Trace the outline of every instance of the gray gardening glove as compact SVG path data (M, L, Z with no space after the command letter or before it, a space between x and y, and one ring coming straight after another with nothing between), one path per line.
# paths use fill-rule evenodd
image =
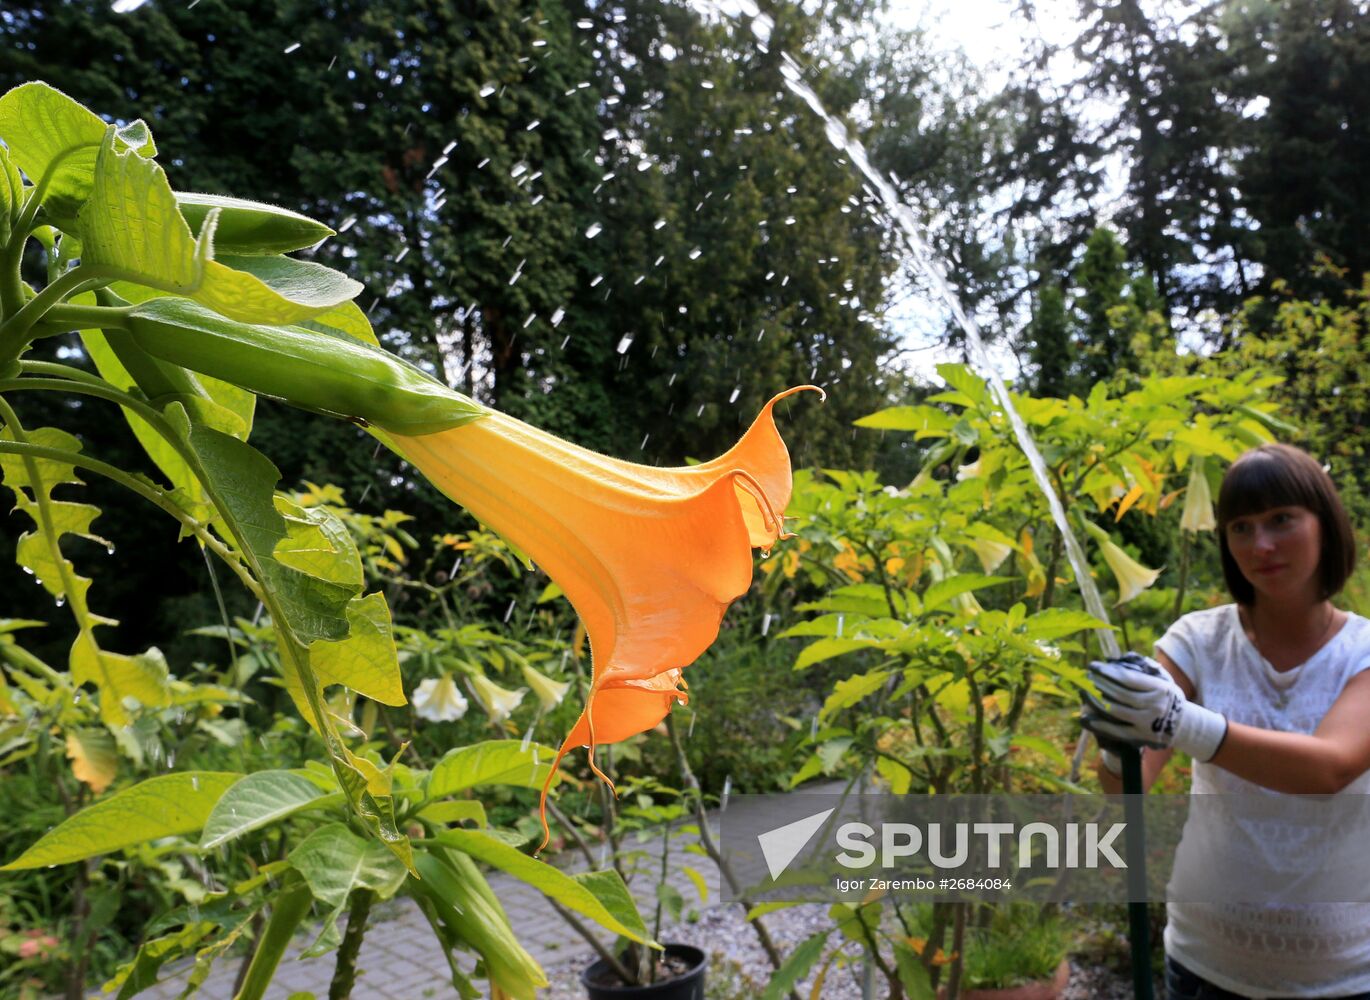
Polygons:
M1155 661L1136 653L1128 653L1116 659L1092 662L1087 671L1105 700L1101 701L1091 694L1083 694L1082 725L1099 737L1101 747L1107 751L1117 744L1160 749L1171 747L1184 751L1197 761L1206 762L1213 758L1226 735L1227 721L1224 716L1189 701L1170 675Z

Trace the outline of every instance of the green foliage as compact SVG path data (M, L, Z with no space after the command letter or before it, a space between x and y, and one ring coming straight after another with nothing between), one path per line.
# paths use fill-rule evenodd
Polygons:
M798 476L792 506L798 536L774 575L811 582L821 593L794 608L810 615L781 634L804 642L793 662L795 671L824 671L828 692L813 717L802 765L789 778L792 786L821 775L869 781L896 794L975 794L1083 789L1055 732L1042 721L1073 712L1096 630L1108 627L1076 605L1060 536L1002 409L979 377L962 365L939 367L946 388L919 405L890 408L860 422L934 443L922 469L906 488L887 487L871 472L826 470L822 477ZM1277 380L1255 367L1228 378L1216 375L1152 377L1121 393L1098 381L1084 399L1013 395L1013 404L1032 432L1068 517L1091 546L1099 577L1116 579L1123 647L1144 649L1156 623L1169 621L1184 603L1187 577L1179 572L1178 595L1149 590L1158 574L1139 564L1108 532L1138 521L1167 522L1162 531L1187 551L1189 532L1177 532L1174 509L1196 458L1215 466L1234 460L1248 444L1268 439L1273 407L1265 397ZM972 931L959 962L969 985L1003 985L1053 972L1064 953L1064 933L1053 920L1023 934L1021 913L984 911L984 935ZM942 948L952 904L938 903L924 940L887 933L880 914L892 904L908 927L902 903L873 900L832 909L833 922L846 938L889 953L884 965L915 993L932 995L939 974L925 975L924 953ZM809 941L775 979L783 986L816 963L827 945ZM1123 288L1116 243L1100 240L1113 291ZM1112 309L1102 296L1092 303L1104 314Z
M366 318L349 303L361 286L321 265L270 254L328 228L270 205L175 197L145 125L103 128L87 110L47 85L29 84L0 97L1 136L33 183L7 175L9 229L0 234L0 477L34 527L16 544L18 559L74 617L78 632L65 674L20 648L8 633L37 623L8 620L0 631L5 765L28 761L34 778L53 771L52 736L63 737L73 774L95 797L73 796L61 768L56 783L65 816L2 868L6 873L77 864L75 897L109 881L105 867L149 879L164 906L150 936L106 985L128 998L152 985L165 962L193 955L192 989L251 927L254 951L239 996L262 997L296 928L318 902L325 919L309 955L339 950L339 970L351 970L359 934L346 946L336 923L347 905L361 928L370 905L405 890L422 896L444 950L472 948L496 991L527 998L546 979L522 947L466 847L630 937L641 924L628 895L610 879L559 882L502 840L481 838L444 846L430 836L460 822L489 823L480 802L432 802L493 784L541 782L550 750L524 744L463 747L440 762L436 785L425 770L388 761L350 717L359 700L369 730L383 707L406 705L390 609L382 592L367 592L367 570L400 569L415 543L394 516L356 516L325 488L292 499L276 490L280 472L248 439L252 420L249 392L271 391L309 406L313 398L403 432L423 410L406 392L434 392L448 428L484 411L378 349ZM107 544L90 530L101 509L54 494L82 485L77 468L119 484L162 511L237 576L268 617L213 628L236 655L224 676L242 684L271 672L321 743L329 765L254 771L195 768L120 783L121 753L142 770L161 747L163 712L178 726L189 713L205 737L247 762L245 719L217 719L223 705L246 700L221 686L177 679L157 649L135 657L105 651L95 641L95 628L116 624L87 606L91 582L67 553L77 539ZM56 428L25 429L7 398L25 391L57 391L118 405L170 487L89 456L77 437ZM103 376L24 358L34 339L81 327ZM116 892L100 891L101 909L75 907L69 993L84 989L91 927ZM48 283L36 294L19 278L24 249L36 232L48 262ZM215 884L200 855L230 847L231 883ZM547 708L559 700L558 687L511 652ZM217 255L213 234L226 217L230 244L249 256ZM327 364L305 373L313 345L326 344ZM473 996L468 975L452 962L454 987ZM260 865L251 849L270 843L277 859ZM202 886L183 877L188 866L201 871ZM190 905L166 911L174 893ZM190 349L175 354L160 337Z

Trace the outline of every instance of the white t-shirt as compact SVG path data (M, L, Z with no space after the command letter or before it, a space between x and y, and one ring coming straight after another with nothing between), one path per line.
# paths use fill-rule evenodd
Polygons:
M1245 903L1170 902L1164 940L1167 953L1199 975L1221 987L1249 997L1336 997L1370 991L1370 903L1323 903L1274 907ZM1275 731L1312 734L1353 676L1370 667L1370 620L1351 612L1341 629L1303 665L1278 673L1252 643L1242 627L1236 603L1184 615L1156 644L1195 685L1195 701L1235 722ZM1288 850L1304 831L1290 830L1283 838L1269 829L1233 831L1245 846L1243 864L1250 864L1249 877L1278 891L1281 879L1291 879ZM1249 782L1211 763L1193 763L1192 794L1233 793L1273 796L1284 795ZM1352 795L1370 793L1370 772L1363 773L1339 794ZM1183 839L1177 851L1177 868L1186 849Z

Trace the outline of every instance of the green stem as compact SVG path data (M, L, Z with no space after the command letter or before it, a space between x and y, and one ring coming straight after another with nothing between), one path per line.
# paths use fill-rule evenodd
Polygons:
M21 374L27 374L65 378L90 384L109 385L106 381L97 375L75 367L58 363L29 360L24 360L19 363Z
M23 252L50 175L50 172L32 189L15 225L8 235L6 246L0 256L0 319L11 317L22 309L25 299L25 291L21 275L21 267Z
M375 891L363 887L353 891L348 915L347 928L337 954L334 973L329 987L328 1000L349 1000L357 975L356 962L364 936L367 920L376 897Z
M0 454L15 454L29 461L36 459L47 459L85 469L115 481L157 506L178 520L194 533L198 540L227 563L239 576L258 599L262 599L256 580L248 576L238 556L210 533L205 526L179 508L169 495L114 466L78 453L21 442L0 441ZM4 417L4 410L8 408L0 397L0 417Z
M261 1000L267 989L296 929L309 911L313 898L307 884L301 884L285 889L278 896L267 926L259 941L243 986L233 1000Z
M78 266L57 278L0 324L0 363L16 359L27 344L26 334L48 311L68 296L80 292L89 282L103 280L84 266Z
M1178 583L1176 597L1171 617L1176 620L1182 615L1184 598L1187 585L1190 556L1191 541L1189 533L1181 530L1181 556Z
M61 327L64 332L79 329L127 329L129 325L128 315L132 312L132 306L120 307L80 305L68 303L61 303L51 308L43 319L45 323Z

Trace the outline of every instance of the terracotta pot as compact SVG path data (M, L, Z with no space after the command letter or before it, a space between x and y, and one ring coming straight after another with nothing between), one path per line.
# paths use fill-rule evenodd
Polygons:
M980 988L960 991L960 1000L1059 1000L1068 983L1071 970L1069 960L1062 960L1051 979L1033 982L1011 987L999 988ZM946 1000L947 992L945 987L939 989L938 1000Z

